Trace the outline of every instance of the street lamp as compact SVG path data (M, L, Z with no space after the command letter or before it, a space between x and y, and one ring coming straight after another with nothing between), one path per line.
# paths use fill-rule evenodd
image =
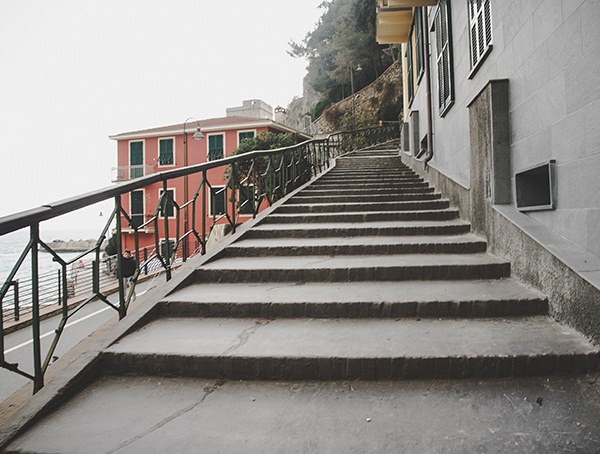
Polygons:
M352 109L353 121L355 121L354 117L355 113L355 98L354 93L355 95L353 73L354 71L353 66L350 66L350 75L351 87L352 105ZM362 68L359 64L356 68L357 72L362 70Z
M196 131L193 136L193 139L197 140L201 140L204 136L201 131L199 120L189 116L185 121L183 125L183 133L184 155L184 161L183 163L184 167L188 167L188 145L186 128L187 122L191 120L196 121ZM188 210L186 206L183 212L184 218L184 234L185 236L183 242L183 260L186 261L188 252L187 247L188 218ZM184 174L183 187L183 197L184 205L188 200L188 176Z

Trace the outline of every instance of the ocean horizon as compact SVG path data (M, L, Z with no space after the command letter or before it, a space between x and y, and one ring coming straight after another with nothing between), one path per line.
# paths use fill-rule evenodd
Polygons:
M0 286L4 284L8 276L24 251L28 243L30 236L28 228L0 236ZM46 229L40 228L40 237L45 243L50 245L54 240L62 241L98 239L102 229L81 228L57 229L58 228ZM60 269L59 264L53 260L53 255L40 248L38 256L39 274L49 273ZM17 274L16 279L28 279L31 275L31 256L29 253ZM62 260L68 261L76 257L81 254L80 252L58 253ZM81 259L85 263L91 262L94 258L93 254L89 254Z

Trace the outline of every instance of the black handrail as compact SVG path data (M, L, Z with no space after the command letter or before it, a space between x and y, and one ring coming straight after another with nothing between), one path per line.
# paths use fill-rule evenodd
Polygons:
M334 158L348 151L398 138L398 124L346 132L331 133L325 139L315 139L285 148L255 151L181 168L160 172L22 212L0 218L0 236L26 228L30 228L30 240L0 290L0 304L15 285L15 277L27 256L31 254L31 306L34 352L33 373L29 373L6 361L4 353L4 315L0 320L0 366L31 379L34 393L44 386L44 375L68 319L90 302L99 299L118 312L120 318L125 317L140 269L147 269L149 263L160 263L167 280L171 279L173 265L193 254L188 251L190 240L196 240L195 252L206 253L207 239L219 220L224 218L235 233L241 206L249 206L252 216L256 216L264 203L272 204L328 168ZM94 246L67 262L38 236L40 223L112 198L116 204ZM122 223L127 222L134 231L136 259L139 265L129 292L125 294L120 264L117 259L117 273L119 296L119 305L108 302L106 290L100 287L100 249L114 220L116 224L117 257L121 256L122 246L121 241ZM40 247L48 251L61 266L58 301L62 309L62 316L53 341L43 363L41 357L40 322L40 277L38 267L38 251ZM154 214L141 225L137 225L123 207L121 201L121 196L157 183L162 183L163 191ZM73 308L68 305L69 287L67 280L67 266L89 254L93 254L92 267L92 292ZM211 192L212 185L207 176L208 171L217 168L227 169L227 181L223 189L226 196L224 214L213 213L210 227L206 226L207 212L207 198ZM199 173L202 178L192 197L179 203L167 192L167 181ZM154 250L140 259L139 230L150 226L154 227ZM181 231L181 214L186 210L192 210L188 231ZM169 239L163 246L160 241L158 224L162 220L165 238ZM176 232L169 232L169 219L175 219ZM245 190L245 201L240 203L239 196ZM202 222L198 227L196 222L198 211Z

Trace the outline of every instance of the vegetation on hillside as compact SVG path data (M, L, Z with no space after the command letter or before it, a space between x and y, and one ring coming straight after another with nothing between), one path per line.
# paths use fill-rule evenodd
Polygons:
M392 50L377 44L375 39L376 29L375 25L376 11L373 0L332 0L323 2L320 7L324 11L315 29L307 34L302 43L290 42L289 54L295 57L302 57L308 59L307 82L321 95L320 99L312 108L310 114L314 121L327 107L351 94L353 78L355 92L376 80L394 61Z
M299 142L299 136L295 133L281 133L262 131L256 136L242 140L239 146L233 151L232 155L237 155L259 150L270 150L292 146ZM235 170L237 175L231 181L241 182L245 181L244 185L250 185L255 184L255 180L258 174L264 173L266 171L269 161L267 157L263 157L250 161L239 163ZM230 165L225 174L225 179L229 179L232 169ZM250 172L252 167L253 172Z

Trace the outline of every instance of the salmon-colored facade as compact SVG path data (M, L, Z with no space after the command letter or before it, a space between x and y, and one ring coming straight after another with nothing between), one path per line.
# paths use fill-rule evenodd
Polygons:
M117 142L117 165L114 181L121 182L156 173L201 163L230 156L243 139L256 136L264 131L280 133L298 132L286 126L263 118L229 116L205 120L188 119L185 123L169 126L123 133L109 137ZM160 197L164 189L162 183L157 183L129 193L129 197L122 197L121 204L136 225L140 226L155 216ZM208 229L224 210L223 203L230 203L219 189L225 186L224 167L209 170L207 177L212 187L213 195L207 194L207 215L205 221ZM188 176L187 187L187 196L184 178L170 179L166 188L180 207L195 194L201 182L202 174ZM159 216L157 224L152 223L138 230L140 250L146 249L150 252L155 248L155 232L158 228L159 241L166 241L164 218ZM134 230L123 215L121 219L123 248L135 250ZM183 223L187 224L188 232L194 224L196 231L201 232L201 204L199 200L196 204L196 219L184 219L183 212L179 217L180 236L185 231ZM172 241L176 237L177 219L173 215L174 209L169 208L168 235ZM197 239L191 235L186 254L191 255L199 247ZM238 214L240 223L252 215ZM194 136L199 129L203 137L198 140ZM299 134L300 140L307 140L308 136ZM227 219L222 219L217 223L226 223ZM192 216L191 208L186 215Z

